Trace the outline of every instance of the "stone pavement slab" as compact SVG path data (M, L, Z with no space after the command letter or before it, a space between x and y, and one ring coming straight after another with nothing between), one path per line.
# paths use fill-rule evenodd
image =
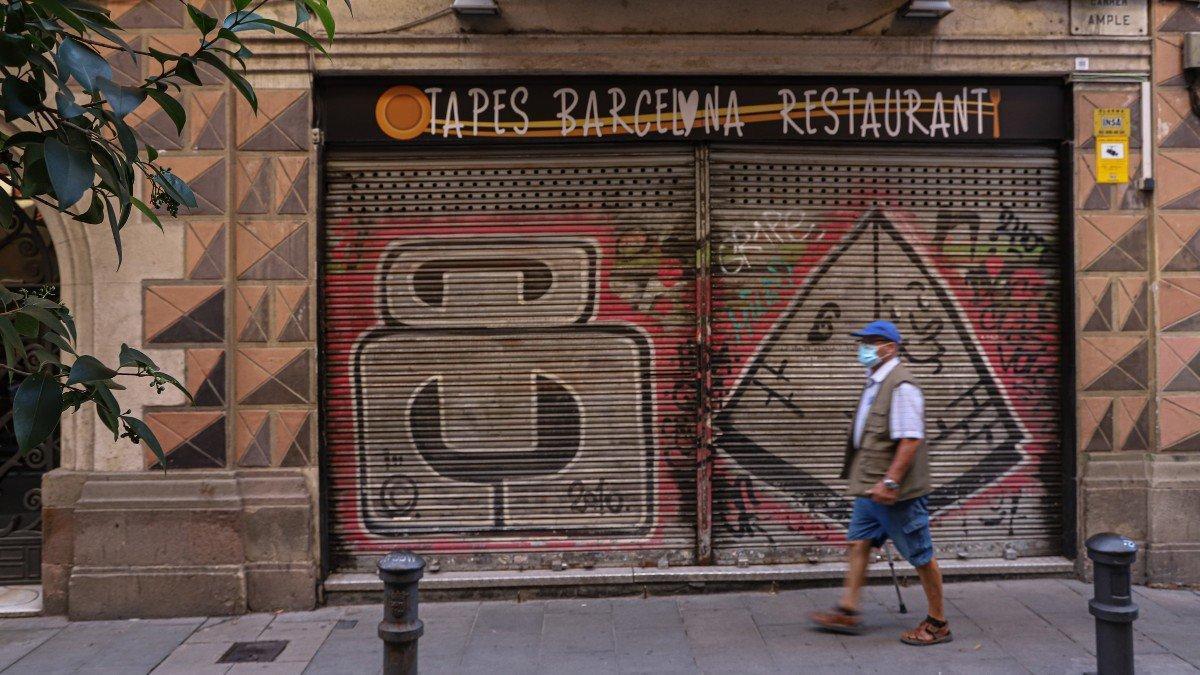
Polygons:
M425 603L420 611L427 630L420 642L421 673L716 673L1084 673L1095 669L1093 622L1087 611L1089 585L1065 578L950 583L947 587L947 614L956 638L950 643L921 649L901 644L897 635L924 617L925 605L919 586L902 589L909 612L900 615L893 588L882 584L865 589L863 607L869 630L859 637L811 631L805 615L837 601L839 589L823 587L766 593L730 593L669 597ZM255 673L294 675L381 673L382 645L376 631L383 610L377 605L327 607L308 612L172 620L73 622L53 617L0 620L0 673L56 673L188 675ZM1200 673L1200 592L1141 588L1135 591L1142 615L1134 627L1138 673ZM273 661L262 663L221 663L221 659L236 642L283 641L287 643Z

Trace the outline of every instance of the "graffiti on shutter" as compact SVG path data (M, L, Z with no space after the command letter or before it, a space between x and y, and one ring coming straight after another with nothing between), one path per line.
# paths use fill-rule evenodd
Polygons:
M714 428L718 460L714 472L714 537L718 560L730 563L738 551L755 553L757 561L839 558L851 507L840 478L847 435L865 379L854 359L854 330L877 318L894 321L905 338L901 352L926 394L926 441L931 458L934 489L929 499L937 543L968 546L972 555L997 555L1007 542L1026 553L1048 552L1055 545L1059 521L1059 303L1055 172L1052 160L1037 158L1027 167L1007 168L1011 160L978 159L977 166L927 168L938 159L882 158L809 159L802 155L781 160L742 153L729 160L714 152L714 388L718 391ZM896 174L921 171L919 178Z

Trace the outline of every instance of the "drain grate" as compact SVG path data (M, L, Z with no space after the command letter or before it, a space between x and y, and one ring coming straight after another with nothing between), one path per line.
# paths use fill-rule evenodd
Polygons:
M341 619L336 622L334 629L337 630L347 630L355 628L359 620L353 619Z
M273 662L288 645L288 641L284 640L236 642L221 656L217 663L262 663Z

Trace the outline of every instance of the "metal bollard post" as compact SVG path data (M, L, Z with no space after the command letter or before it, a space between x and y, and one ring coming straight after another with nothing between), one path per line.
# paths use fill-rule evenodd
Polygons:
M420 556L408 551L395 551L385 556L378 564L378 574L384 583L384 617L378 628L378 633L384 644L383 674L388 675L416 675L418 662L418 641L424 630L423 623L418 617L418 581L423 575L425 562Z
M1126 537L1113 533L1102 533L1089 538L1085 544L1088 556L1094 563L1094 597L1089 603L1089 610L1096 620L1096 645L1098 675L1132 675L1134 671L1134 656L1132 623L1138 617L1139 609L1132 601L1130 568L1136 558L1137 544Z

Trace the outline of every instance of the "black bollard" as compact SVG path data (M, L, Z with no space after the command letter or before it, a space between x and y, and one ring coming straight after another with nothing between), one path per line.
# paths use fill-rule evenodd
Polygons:
M395 551L385 556L378 564L378 574L384 583L384 617L378 628L378 633L384 644L383 674L388 675L416 675L418 662L418 641L423 633L423 623L418 617L418 581L423 575L425 562L420 556L408 551Z
M1139 609L1132 601L1131 577L1130 568L1136 558L1137 544L1126 537L1113 533L1102 533L1089 538L1085 544L1088 556L1094 563L1094 597L1089 603L1089 611L1096 619L1096 645L1098 675L1132 675L1134 671L1134 658L1132 622L1138 618Z

